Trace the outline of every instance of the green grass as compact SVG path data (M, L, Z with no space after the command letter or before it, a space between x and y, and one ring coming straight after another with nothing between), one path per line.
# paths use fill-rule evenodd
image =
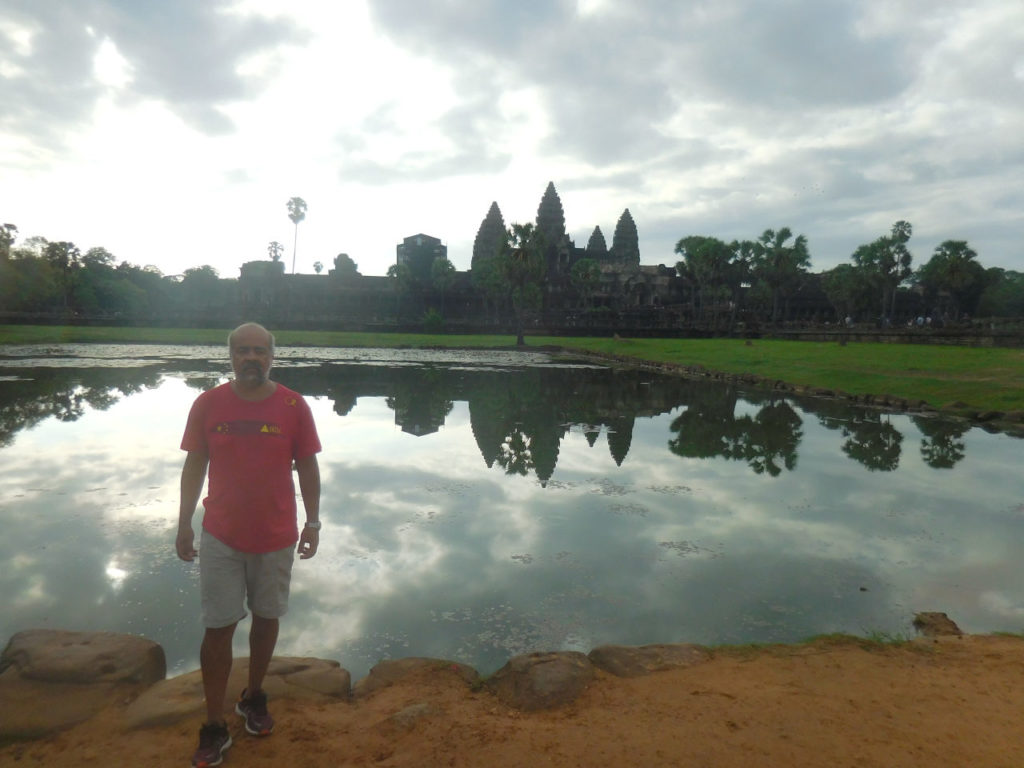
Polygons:
M787 656L832 650L838 648L856 648L869 652L877 652L892 648L899 649L906 649L922 653L930 653L934 650L926 644L913 643L912 639L899 633L871 632L865 637L843 633L836 633L812 636L802 641L793 643L756 643L710 646L709 650L715 655L746 659L755 658L762 655L776 655Z
M913 400L924 400L937 408L959 401L975 409L1002 411L1024 410L1024 350L1018 349L875 343L851 343L844 346L835 343L756 340L749 343L736 339L563 339L564 346L681 365L699 365L711 370L732 373L749 373L794 384L838 390L854 394L886 394Z
M555 346L570 350L686 366L700 366L710 370L736 374L749 373L794 384L861 394L887 395L926 402L940 408L959 402L974 410L1024 411L1024 350L1017 349L874 343L851 343L844 346L835 343L728 339L625 339L528 336L528 347ZM187 329L0 325L0 344L27 343L45 344L78 342L109 343L225 344L228 329ZM278 346L507 348L515 345L512 335L449 335L312 331L281 331L276 333Z

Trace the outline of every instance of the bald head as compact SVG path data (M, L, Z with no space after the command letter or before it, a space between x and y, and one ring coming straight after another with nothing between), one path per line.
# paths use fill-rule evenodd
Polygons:
M233 351L235 346L236 340L243 337L250 339L257 338L257 334L262 334L264 339L263 344L273 355L275 339L273 335L264 327L257 323L251 322L247 322L234 329L228 336L228 341L229 351Z
M230 334L228 339L231 363L235 376L234 385L235 391L248 399L257 399L260 394L267 392L268 385L273 392L273 386L269 380L269 373L273 362L274 352L274 336L262 326L255 323L247 323L238 327Z

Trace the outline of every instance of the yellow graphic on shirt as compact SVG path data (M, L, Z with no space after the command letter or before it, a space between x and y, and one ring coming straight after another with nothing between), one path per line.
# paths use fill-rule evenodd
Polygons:
M212 432L222 435L230 435L234 437L241 437L255 435L262 435L279 436L284 435L283 427L277 424L253 420L236 420L238 421L220 422L211 427Z

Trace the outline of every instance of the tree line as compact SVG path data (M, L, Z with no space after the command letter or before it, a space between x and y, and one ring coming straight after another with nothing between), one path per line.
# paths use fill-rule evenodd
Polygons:
M104 247L93 247L83 251L71 241L50 241L40 236L32 236L16 247L17 227L12 224L0 225L0 311L30 315L146 320L169 316L222 300L226 292L216 270L208 265L187 269L182 275L166 276L156 267L120 262Z
M685 305L684 317L719 328L731 328L744 319L773 324L813 314L816 319L878 323L958 322L967 317L1024 317L1024 272L984 266L966 240L948 240L937 246L927 261L915 267L909 244L914 231L910 222L897 221L888 232L856 248L847 262L823 272L812 273L808 239L786 227L767 229L754 239L725 241L715 237L691 235L677 241L675 307ZM120 262L102 246L82 251L74 243L31 236L17 245L17 226L0 224L0 312L143 322L170 321L188 314L237 304L235 281L222 280L209 264L188 269L179 275L165 276L156 267ZM545 228L532 223L509 225L489 213L477 240L492 223L487 259L474 257L473 270L462 278L447 257L426 265L394 264L388 271L397 304L414 290L432 292L438 306L430 307L435 331L447 316L445 301L454 293L465 307L469 290L481 316L510 317L521 339L530 316L545 308L557 290L569 295L576 308L593 312L602 283L602 236L597 228L582 258L572 263L561 285L553 287ZM356 264L346 253L335 257L333 274L342 285L361 278ZM306 209L301 197L291 199L288 208L297 229ZM269 259L279 261L284 249L275 241L268 246Z
M914 232L911 223L897 220L888 233L857 247L847 262L815 275L810 272L811 259L806 236L794 236L790 228L767 229L755 239L726 242L715 237L689 236L679 239L674 252L682 257L676 265L677 273L690 284L694 316L715 321L720 313L728 312L733 322L740 310L751 310L774 323L790 317L789 304L803 293L816 288L824 294L839 320L876 322L883 325L899 322L957 322L967 317L1019 317L1024 315L1024 273L995 267L985 268L966 240L947 240L937 246L928 260L915 269L908 244Z

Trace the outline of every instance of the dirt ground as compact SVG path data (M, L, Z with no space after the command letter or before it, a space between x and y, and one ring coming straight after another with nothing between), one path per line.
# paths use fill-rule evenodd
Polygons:
M270 703L278 724L274 734L261 740L246 735L237 717L229 721L235 743L226 756L223 766L301 766L308 768L372 765L401 767L464 766L506 767L571 766L627 768L631 766L837 766L895 768L902 766L1024 766L1024 638L1002 636L965 636L873 647L852 642L820 641L804 645L716 651L710 663L626 680L601 673L573 705L551 712L523 713L506 708L486 691L472 691L449 670L428 672L359 701L309 705L287 699ZM115 708L74 729L46 740L12 745L0 749L1 766L187 766L196 742L198 722L131 732L121 730Z

